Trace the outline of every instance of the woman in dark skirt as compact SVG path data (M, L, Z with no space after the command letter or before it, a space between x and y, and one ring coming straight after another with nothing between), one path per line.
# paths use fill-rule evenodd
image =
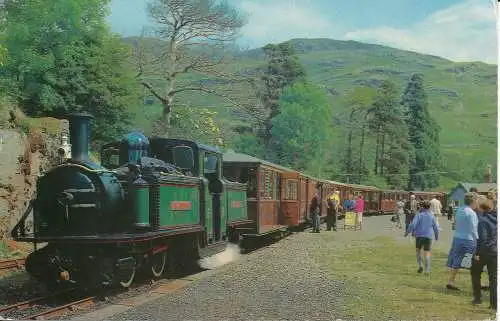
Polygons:
M486 264L488 272L489 285L487 288L490 292L490 308L495 309L496 311L497 303L497 229L497 214L496 210L491 199L484 199L479 202L478 212L480 212L478 227L478 237L476 254L475 258L472 262L471 271L471 278L474 298L472 302L474 304L480 304L481 302L481 275Z

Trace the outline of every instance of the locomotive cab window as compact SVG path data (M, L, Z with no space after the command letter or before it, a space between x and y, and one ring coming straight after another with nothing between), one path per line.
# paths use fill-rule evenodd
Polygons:
M174 146L172 149L172 156L174 165L175 165L184 171L187 175L191 176L194 171L194 153L191 147L182 145L178 146Z
M218 172L219 174L219 158L214 154L210 154L206 153L204 156L204 160L203 171L205 177L209 178L213 177L217 178L219 177Z
M120 159L119 150L115 148L107 148L109 149L104 149L101 153L101 165L109 169L114 169L120 167Z

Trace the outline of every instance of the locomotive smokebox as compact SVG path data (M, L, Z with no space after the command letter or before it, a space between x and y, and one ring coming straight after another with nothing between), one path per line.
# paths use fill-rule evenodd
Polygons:
M89 161L89 144L91 132L91 122L94 117L87 113L76 113L68 115L70 133L71 151L71 155L72 159L79 161Z

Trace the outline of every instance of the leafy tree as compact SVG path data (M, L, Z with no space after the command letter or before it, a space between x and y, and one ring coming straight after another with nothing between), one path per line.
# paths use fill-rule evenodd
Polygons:
M10 92L16 97L20 106L30 116L59 116L74 111L88 111L96 116L96 130L93 131L95 139L102 140L114 139L127 125L127 107L131 101L136 101L136 83L132 74L118 62L124 60L131 54L118 38L110 34L106 22L108 1L98 0L57 0L51 1L35 0L13 1L8 0L6 6L5 43L8 53L4 68L11 79Z
M361 86L355 88L347 95L346 100L347 104L350 108L347 124L348 133L347 138L347 149L342 162L342 169L347 173L354 176L354 180L359 183L362 175L365 171L364 160L365 126L367 118L371 113L373 109L371 107L372 101L376 93L374 89L370 87ZM359 155L359 161L356 163L353 153L354 138L355 134L359 130L361 131ZM355 173L357 173L359 177L355 177Z
M384 174L384 167L382 163L385 157L386 147L386 138L390 143L400 135L405 137L406 131L402 123L402 109L398 106L397 93L394 83L386 80L381 82L379 87L371 109L371 115L369 123L370 130L375 134L376 140L376 150L374 172L376 174Z
M327 146L331 131L332 109L324 92L316 86L302 83L298 83L286 88L280 100L280 114L273 119L272 130L272 141L271 145L280 164L291 167L295 169L308 171L321 177L322 169L327 153Z
M406 121L408 128L410 141L414 150L414 157L410 160L409 173L409 189L413 189L418 188L423 190L428 188L432 188L438 186L438 175L428 174L439 170L436 166L439 162L440 155L439 148L439 136L440 128L430 115L428 109L427 96L424 89L422 74L414 74L410 79L403 94L402 103L407 113L406 117Z
M267 146L271 140L272 134L272 121L280 112L280 98L285 87L293 85L297 81L304 81L306 75L305 70L298 60L291 42L285 42L278 44L268 44L263 49L268 61L267 68L263 74L262 79L265 87L261 90L260 97L267 115L263 125L263 131L260 135Z
M141 48L137 46L137 60L138 76L142 85L150 91L161 103L163 107L162 116L163 123L167 130L170 128L174 104L174 98L179 94L185 92L195 92L224 95L224 93L218 93L202 83L194 84L188 74L196 74L208 76L224 76L220 67L228 60L223 49L236 39L238 31L244 24L244 20L237 10L224 1L204 0L152 0L149 4L149 15L155 24L155 30L156 36L163 40L161 45L154 49L154 53L149 58Z
M220 127L215 118L217 113L205 108L181 107L176 109L173 114L172 121L171 135L175 137L180 137L195 140L206 144L224 147L225 143L223 137Z
M232 140L232 148L238 152L247 154L258 158L265 159L269 159L269 156L264 147L262 140L253 133L245 133L240 135L235 136Z
M265 117L263 120L262 129L259 135L263 140L266 146L268 146L272 137L272 131L271 133L273 119L280 114L280 98L285 87L293 85L297 81L304 81L306 75L305 70L298 60L291 42L285 42L278 44L268 44L263 49L268 61L267 67L261 77L263 84L263 88L261 88L259 94L265 113Z

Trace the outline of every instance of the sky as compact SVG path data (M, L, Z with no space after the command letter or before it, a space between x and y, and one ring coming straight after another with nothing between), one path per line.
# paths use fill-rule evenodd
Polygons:
M498 59L495 9L492 3L496 0L351 0L227 0L230 4L240 9L247 18L248 23L241 29L241 36L238 41L239 45L248 49L260 47L268 43L274 43L296 38L327 38L341 40L353 40L384 45L443 57L455 61L480 61L496 64ZM143 27L149 24L146 9L146 0L112 0L111 13L108 18L113 30L126 36L139 35Z

